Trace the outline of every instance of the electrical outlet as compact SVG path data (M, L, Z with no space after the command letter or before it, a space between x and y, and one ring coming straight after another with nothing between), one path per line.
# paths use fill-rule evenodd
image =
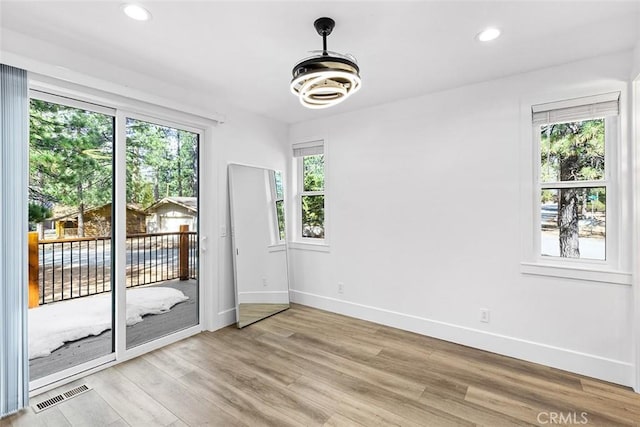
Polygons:
M490 319L490 311L487 309L483 309L485 308L481 309L480 310L480 321L485 323L489 323Z
M268 286L268 283L267 278L262 278L262 282L264 287Z
M338 292L339 294L343 294L344 292L344 283L342 282L338 282Z

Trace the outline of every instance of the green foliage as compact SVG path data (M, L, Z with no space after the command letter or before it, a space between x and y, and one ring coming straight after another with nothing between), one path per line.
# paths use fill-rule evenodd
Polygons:
M103 205L112 201L114 120L111 116L33 99L30 106L30 201L35 205L62 205L82 210ZM145 208L164 196L197 196L197 164L198 134L127 118L126 128L127 143L126 160L127 203L134 203Z
M301 198L302 212L302 223L303 227L302 234L305 237L324 238L324 195L306 195ZM303 157L303 181L304 191L324 191L324 154Z
M163 197L170 196L197 196L197 161L198 135L193 133L132 119L127 119L127 203L136 203L145 208Z
M542 190L541 202L544 204L547 203L556 201L557 198L555 190Z
M28 208L28 222L36 224L42 222L47 218L51 217L51 210L46 207L39 204L33 203L29 203Z
M303 159L304 189L304 191L324 191L324 155L320 154L321 155L305 156Z
M285 225L284 208L284 204L283 200L277 200L276 203L276 210L278 230L279 240L285 240Z
M577 122L561 123L541 126L541 164L542 182L570 181L583 180L598 180L604 177L605 156L604 119L596 119Z
M59 203L69 206L92 205L100 205L111 201L113 129L113 118L105 115L33 99L30 106L30 200L42 203Z

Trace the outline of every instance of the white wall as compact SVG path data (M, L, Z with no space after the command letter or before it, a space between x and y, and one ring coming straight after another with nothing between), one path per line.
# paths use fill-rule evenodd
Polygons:
M626 52L402 101L326 119L296 124L290 128L290 144L318 135L327 137L327 209L330 249L329 253L296 249L291 252L291 287L294 301L529 360L625 384L632 383L631 286L526 275L520 274L522 229L521 188L531 184L520 170L523 140L521 108L530 108L529 99L557 99L623 88L623 108L627 108L631 52ZM490 323L479 323L479 309L490 309ZM344 294L337 293L338 282L344 282ZM626 113L622 119L628 144ZM630 242L625 241L621 250L629 252ZM631 225L627 214L621 230Z
M633 57L633 65L632 69L631 76L632 79L639 78L640 76L640 41L639 41L636 46Z
M635 47L633 63L631 77L633 79L640 78L640 33L638 33L638 40ZM638 17L638 28L640 28L640 14Z

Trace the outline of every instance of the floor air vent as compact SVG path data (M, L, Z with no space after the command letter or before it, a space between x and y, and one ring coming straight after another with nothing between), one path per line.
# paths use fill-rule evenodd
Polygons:
M67 400L86 392L92 389L86 385L82 385L75 388L55 396L37 404L32 406L32 407L36 413L43 411L49 408Z

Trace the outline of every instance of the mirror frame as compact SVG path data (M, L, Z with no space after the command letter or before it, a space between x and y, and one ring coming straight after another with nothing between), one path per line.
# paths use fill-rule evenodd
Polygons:
M269 168L251 165L235 163L230 163L227 165L229 212L231 241L234 281L236 320L236 324L238 328L243 328L264 319L289 309L291 305L289 275L289 256L286 235L286 226L287 222L286 207L286 203L283 211L285 227L285 238L281 241L279 240L270 247L276 247L282 245L284 254L284 266L286 281L287 303L277 304L281 306L265 313L247 322L241 323L241 315L240 292L238 280L238 260L239 250L237 245L236 228L237 224L236 214L234 214L234 198L233 169L238 167L243 168L248 168L268 172L271 178L277 170ZM275 233L279 237L279 230L277 222L277 214L274 202ZM284 175L281 171L283 179L284 186Z

